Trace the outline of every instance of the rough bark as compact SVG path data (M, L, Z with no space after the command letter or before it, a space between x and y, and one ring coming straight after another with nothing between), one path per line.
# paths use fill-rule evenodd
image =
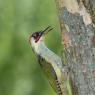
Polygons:
M73 94L76 95L95 95L95 24L95 0L56 0L56 4L59 12L59 18L62 34L62 43L64 46L64 48L68 63L68 65L70 69L69 73L72 81Z

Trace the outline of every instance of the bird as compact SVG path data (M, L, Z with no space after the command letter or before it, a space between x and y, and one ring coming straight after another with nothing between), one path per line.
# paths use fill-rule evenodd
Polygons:
M53 30L54 29L50 26L47 27L43 30L32 33L29 38L29 41L33 51L37 57L38 59L38 61L44 73L47 78L49 83L50 83L51 86L57 94L58 95L66 95L63 93L66 93L64 89L65 88L67 88L63 85L66 83L64 76L65 73L64 72L66 71L64 67L65 66L62 62L61 58L47 47L44 41L45 35L47 35L49 31Z

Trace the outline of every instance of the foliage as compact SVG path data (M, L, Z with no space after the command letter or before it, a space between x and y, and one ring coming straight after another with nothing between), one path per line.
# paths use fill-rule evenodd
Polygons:
M53 0L0 0L0 95L55 95L54 91L52 89L49 85L44 75L43 74L35 56L33 53L28 41L29 37L29 36L31 33L32 32L38 31L43 29L50 25L55 28L54 29L51 33L50 32L46 38L46 42L49 48L55 52L55 53L59 54L60 50L60 35L57 15L55 3Z

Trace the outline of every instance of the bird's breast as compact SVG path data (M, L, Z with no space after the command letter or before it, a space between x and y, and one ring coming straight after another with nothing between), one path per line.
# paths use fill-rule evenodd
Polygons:
M54 69L57 74L58 77L61 77L61 73L62 63L61 58L54 53L46 47L41 47L40 49L39 47L39 52L40 56L53 66Z

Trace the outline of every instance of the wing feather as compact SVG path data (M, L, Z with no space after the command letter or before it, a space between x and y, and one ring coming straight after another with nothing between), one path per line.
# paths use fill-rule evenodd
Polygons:
M52 87L55 91L57 94L57 86L56 82L57 78L56 74L51 64L46 62L41 56L38 56L38 61L41 66L41 67L43 70L43 71L48 79L49 82Z

